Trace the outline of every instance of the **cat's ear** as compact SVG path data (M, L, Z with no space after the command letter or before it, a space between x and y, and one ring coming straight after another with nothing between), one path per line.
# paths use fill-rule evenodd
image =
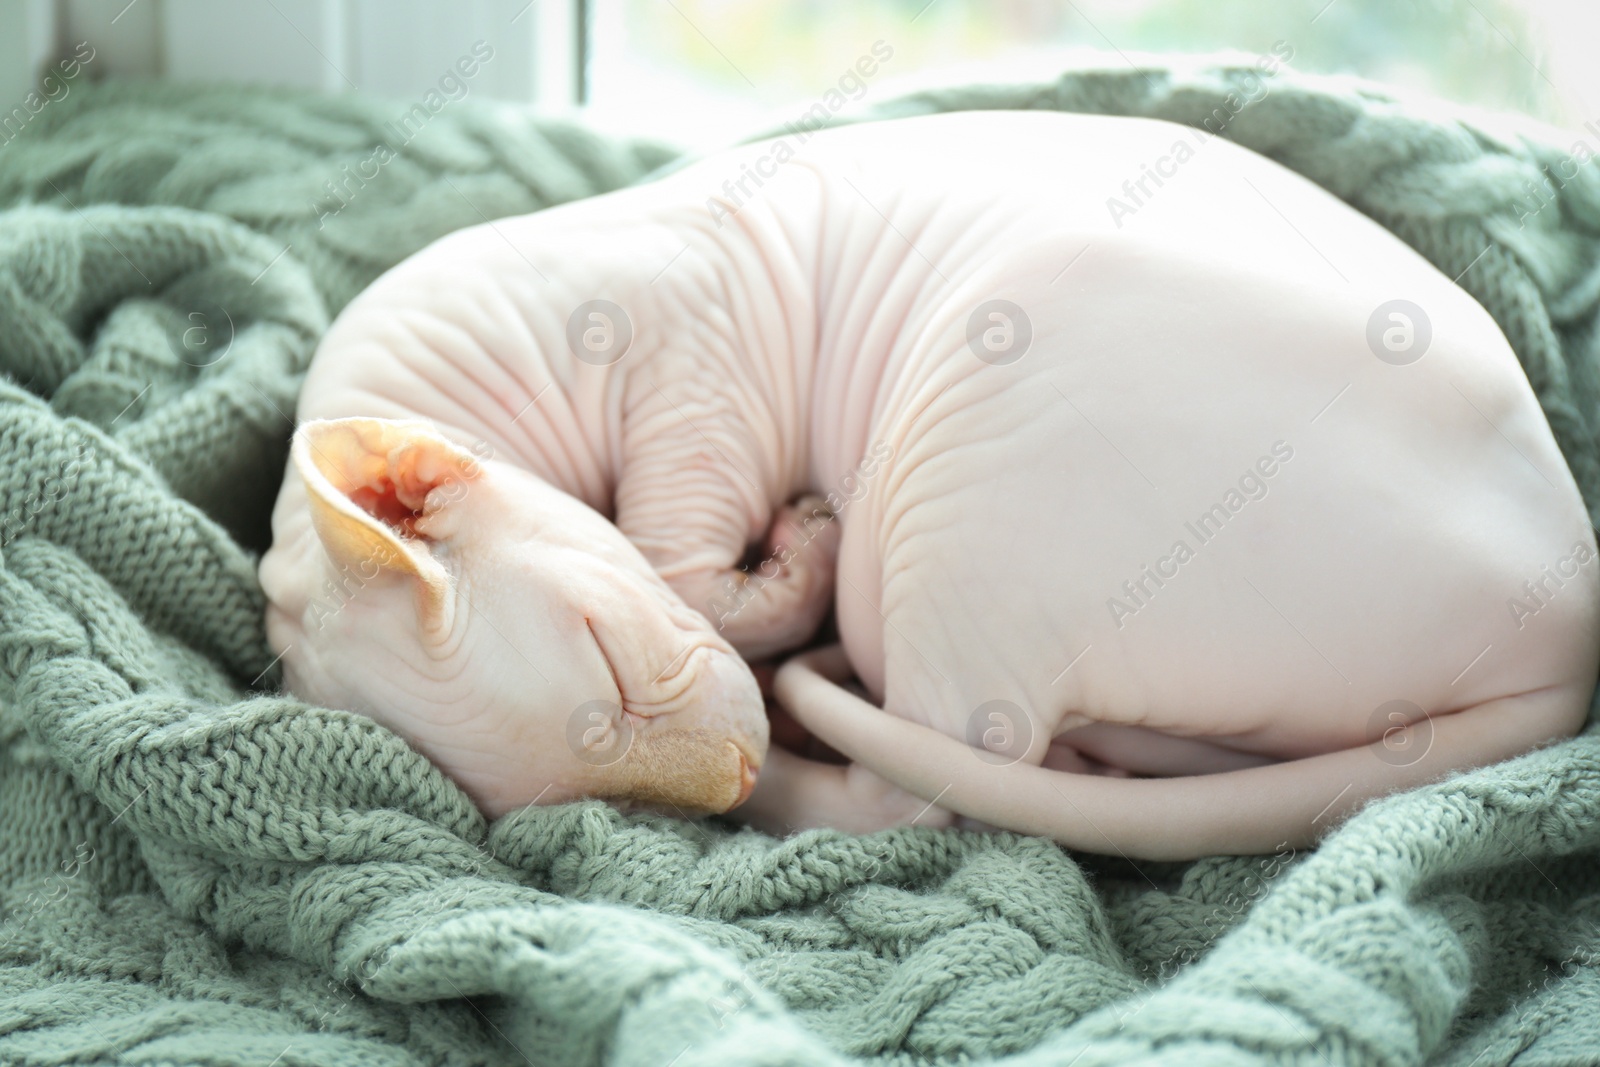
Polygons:
M415 582L419 615L427 628L448 628L452 618L449 575L433 554L433 540L421 531L418 522L482 474L479 462L472 454L449 441L426 422L365 418L309 421L297 429L291 449L292 463L306 486L312 524L331 560L345 572L369 580L384 572Z

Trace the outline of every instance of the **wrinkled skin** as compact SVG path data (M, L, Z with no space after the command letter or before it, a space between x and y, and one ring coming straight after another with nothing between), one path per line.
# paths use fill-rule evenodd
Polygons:
M262 581L269 594L268 637L282 652L288 689L318 703L364 712L408 737L495 817L536 799L551 804L590 795L681 814L725 811L746 798L765 754L767 734L758 691L744 663L698 614L688 609L609 522L585 505L514 465L476 458L423 423L358 419L305 422L297 433L275 523L275 546L262 561Z
M493 812L580 795L724 811L761 775L741 815L762 828L990 825L1047 835L1073 847L1167 859L1308 844L1369 797L1510 756L1579 728L1599 665L1595 539L1576 487L1509 345L1484 309L1391 234L1292 172L1223 141L1163 122L1043 113L956 113L789 137L708 158L653 184L452 234L388 273L347 309L319 349L298 410L301 419L427 419L448 447L492 458L416 520L340 484L346 519L396 527L446 575L405 568L316 628L307 608L336 558L291 465L261 576L274 605L268 624L295 693L371 714L410 737ZM790 659L775 675L776 698L803 728L854 762L826 765L768 745L759 691L741 662L802 646L833 605L841 643ZM575 707L610 698L639 717L630 758L597 770L560 742ZM1417 322L1374 315L1396 298L1421 309L1428 341L1409 359ZM663 691L654 674L687 642L697 646ZM624 326L583 310L594 299L619 306ZM387 444L333 464L376 466ZM1165 182L1124 189L1160 160ZM688 759L649 758L669 736ZM753 579L739 569L752 543L762 560Z

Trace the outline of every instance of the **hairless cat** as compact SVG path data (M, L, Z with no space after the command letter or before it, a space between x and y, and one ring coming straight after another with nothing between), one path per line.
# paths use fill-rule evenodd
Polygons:
M1572 735L1584 722L1600 665L1596 544L1584 504L1516 356L1486 310L1393 234L1289 169L1223 140L1159 120L971 111L793 134L708 157L650 184L450 234L388 272L345 309L314 355L262 579L288 688L306 699L371 715L409 738L491 814L586 796L683 815L730 811L767 830L967 824L1045 835L1073 848L1172 859L1310 844L1362 802ZM822 763L770 744L763 696L746 661L800 650L835 606L839 643L793 655L776 672L775 697L792 718L851 762Z

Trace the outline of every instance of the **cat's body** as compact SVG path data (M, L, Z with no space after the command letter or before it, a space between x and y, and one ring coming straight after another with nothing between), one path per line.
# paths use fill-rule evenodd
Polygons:
M835 602L844 654L884 716L813 673L842 677L842 658L814 657L781 673L779 694L808 728L873 770L825 768L775 753L748 809L759 824L870 827L954 812L1079 844L1151 855L1268 849L1374 793L1510 755L1578 727L1595 683L1600 566L1582 501L1514 355L1486 311L1394 236L1294 173L1228 143L1162 122L1068 115L968 113L846 128L724 152L653 184L452 234L388 273L345 311L319 350L298 409L301 419L428 419L447 438L573 496L614 523L682 599L712 622L709 637L669 605L680 628L755 656L795 647ZM322 551L289 486L264 571L278 646L312 645L295 583ZM803 528L779 508L804 493L833 494L837 519ZM337 697L289 652L290 686L317 700ZM778 555L748 585L736 572L749 543ZM1161 783L1086 775L1105 771L1206 776ZM998 747L1003 758L961 757L941 740ZM426 710L386 718L413 735ZM1149 825L1175 803L1178 828ZM491 702L484 716L526 714Z

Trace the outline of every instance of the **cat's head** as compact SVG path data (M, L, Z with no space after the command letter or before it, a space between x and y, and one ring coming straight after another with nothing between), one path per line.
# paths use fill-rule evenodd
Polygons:
M704 617L684 604L613 524L587 505L513 464L476 457L423 422L355 418L307 422L294 435L288 481L274 517L274 546L262 562L261 577L269 599L268 630L291 692L307 701L366 714L403 735L467 791L491 818L530 803L557 803L585 796L682 815L727 811L747 798L767 751L768 729L761 692L748 667Z

